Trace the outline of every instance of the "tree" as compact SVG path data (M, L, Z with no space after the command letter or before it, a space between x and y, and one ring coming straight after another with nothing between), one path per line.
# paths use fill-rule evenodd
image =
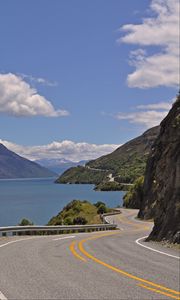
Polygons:
M19 224L19 226L26 226L33 225L33 223L29 220L25 218L23 218Z
M94 205L98 208L103 205L104 207L105 205L105 203L101 201L98 201L98 202L94 204Z
M98 214L102 214L107 212L107 210L106 206L102 204L103 205L100 205L97 211Z

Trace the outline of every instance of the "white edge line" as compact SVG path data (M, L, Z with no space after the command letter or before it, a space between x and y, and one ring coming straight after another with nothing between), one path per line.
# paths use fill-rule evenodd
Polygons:
M14 241L10 241L4 244L2 244L1 243L0 248L7 246L7 245L23 241L30 240L35 238L37 237L28 237L30 238L25 238L16 240ZM8 300L1 291L0 292L0 300ZM66 236L68 237L63 237L56 239L53 240L65 239L69 238L73 238L76 236Z
M7 245L19 242L32 239L36 238L34 237L30 237L28 238L19 239L17 240L8 242L4 244L0 245L0 248L7 246ZM1 299L0 298L0 300L1 300Z
M165 252L160 251L150 247L144 245L138 242L140 241L148 237L149 236L145 236L143 237L142 237L138 239L135 241L136 243L137 244L152 251L157 252L161 254L165 255L178 259L180 259L180 257L173 255L169 254Z
M13 241L8 242L4 244L0 245L0 248L7 246L7 245L22 241L29 240L29 239L33 239L35 237L28 237L30 238L25 238ZM0 292L0 300L8 300L1 291Z
M30 238L25 238L16 240L14 241L10 241L4 244L2 244L1 243L0 248L7 246L7 245L23 241L30 240L35 238L37 237L28 237ZM0 300L8 300L1 291L0 292ZM76 237L74 236L68 236L70 237L65 237L61 238L63 237L59 238L59 239L70 238ZM57 240L58 240L58 239L54 239Z
M0 300L8 300L1 291L0 292Z
M75 236L65 236L67 237L62 237L54 239L52 240L54 241L66 239L75 238Z

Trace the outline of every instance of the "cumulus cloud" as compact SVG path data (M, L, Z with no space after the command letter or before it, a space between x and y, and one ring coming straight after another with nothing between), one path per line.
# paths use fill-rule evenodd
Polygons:
M143 19L141 24L127 24L121 27L121 30L126 34L117 41L132 44L137 44L142 47L138 49L130 52L130 64L135 67L135 71L133 73L129 74L127 80L129 87L148 88L160 86L167 86L176 87L179 83L179 0L152 0L151 3L149 12L151 13L151 17L147 17ZM148 54L148 52L141 48L150 46L157 46L154 53Z
M140 125L144 127L149 128L160 124L160 123L168 113L171 108L174 101L174 98L172 101L168 102L152 103L154 104L140 105L136 106L136 111L132 113L117 113L114 117L119 120L127 120L131 123Z
M138 105L137 108L140 109L153 109L151 110L155 109L166 110L170 110L172 106L172 102L161 102L159 103L150 104L144 105Z
M18 116L16 117L23 116L35 116L39 115L49 117L58 117L65 116L69 115L69 112L65 110L56 110L53 106L50 101L48 101L45 97L38 94L37 90L33 88L21 77L11 73L6 74L0 74L0 113L5 113L9 115Z
M128 114L118 113L115 117L119 120L129 120L130 124L131 123L142 125L146 127L147 128L149 128L160 124L161 120L167 115L167 112L165 111L157 111L152 110L148 111L139 112L131 113L126 113Z
M0 139L0 143L4 144L7 148L16 153L31 160L44 159L46 158L51 159L65 159L77 162L81 160L89 160L94 159L106 154L110 153L120 146L115 144L104 144L100 145L94 144L90 144L85 142L77 143L68 140L60 141L55 141L51 143L46 145L36 146L24 146L20 145L4 140Z

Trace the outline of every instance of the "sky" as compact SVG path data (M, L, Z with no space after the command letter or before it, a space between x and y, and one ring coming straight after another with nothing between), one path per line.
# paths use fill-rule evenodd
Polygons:
M178 57L179 45L179 0L171 0L49 0L27 1L19 0L0 0L0 141L10 149L32 160L44 158L63 158L76 161L84 159L92 159L113 151L120 145L142 133L149 128L159 124L169 111L178 91L179 73L178 69L179 63Z

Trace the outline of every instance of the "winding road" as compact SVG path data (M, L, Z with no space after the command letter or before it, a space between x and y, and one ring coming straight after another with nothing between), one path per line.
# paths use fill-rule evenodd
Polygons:
M178 250L164 247L157 243L144 242L144 236L147 236L153 225L149 222L144 222L135 220L136 211L132 210L122 209L122 214L107 217L110 221L118 224L120 230L91 233L84 233L64 235L31 237L5 237L0 239L0 299L124 299L130 299L131 300L140 299L144 300L148 299L180 299L179 286L179 265L180 263Z

